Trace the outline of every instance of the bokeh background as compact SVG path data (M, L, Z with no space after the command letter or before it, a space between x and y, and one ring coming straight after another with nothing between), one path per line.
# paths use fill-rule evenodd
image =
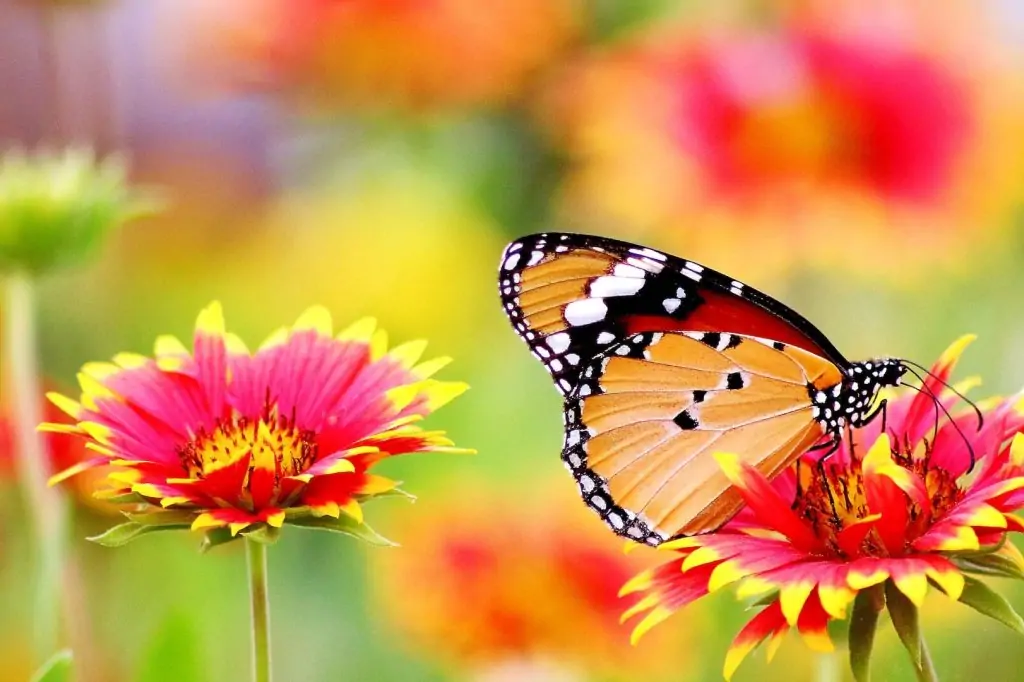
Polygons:
M51 275L42 285L42 357L47 384L66 389L80 364L125 350L147 352L159 332L188 336L197 311L212 299L224 301L229 326L252 344L314 302L328 305L339 324L373 314L397 341L427 337L434 352L456 357L444 376L471 382L472 391L430 419L479 455L435 455L385 464L420 500L384 500L367 509L368 521L403 547L379 550L318 533L289 529L270 557L275 670L283 682L354 680L717 680L727 645L744 620L743 605L726 593L701 601L630 648L616 592L626 577L659 557L644 550L629 554L580 503L560 460L559 397L508 325L496 300L496 266L502 246L516 236L547 229L572 229L625 238L701 261L776 295L814 320L851 358L890 353L929 363L961 332L980 334L961 371L984 376L978 395L1017 391L1024 382L1024 230L1024 8L1014 0L671 1L667 0L0 0L0 144L33 147L76 141L130 154L134 182L161 188L169 208L116 234L90 266ZM243 555L233 544L201 556L190 534L155 536L112 551L81 540L111 524L109 511L87 499L88 480L77 483L72 548L76 610L67 625L83 682L244 680L248 666L248 610ZM0 448L0 680L28 679L34 577L26 521L7 446ZM966 608L931 596L924 623L943 680L1019 680L1024 641ZM792 635L769 668L757 654L737 674L739 680L845 680L845 661L816 658ZM875 664L876 680L913 679L894 634L883 627ZM54 459L67 463L82 455L65 442L51 441ZM1003 585L1019 608L1024 591Z

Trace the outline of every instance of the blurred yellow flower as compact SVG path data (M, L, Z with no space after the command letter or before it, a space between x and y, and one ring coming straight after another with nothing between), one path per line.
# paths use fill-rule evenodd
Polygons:
M492 0L483 6L472 0L333 0L239 0L218 3L218 15L196 14L206 26L201 33L209 43L203 54L212 54L229 76L243 84L293 88L319 103L436 108L498 104L518 94L532 73L550 61L575 35L579 18L576 0Z
M1013 69L983 57L966 62L914 32L925 29L904 23L881 36L824 14L816 20L791 18L773 27L711 29L693 26L649 36L589 56L569 70L552 91L545 111L552 132L575 162L564 189L564 211L578 223L620 225L638 241L657 233L661 245L750 278L759 270L779 272L802 264L870 273L905 273L938 262L962 262L963 247L973 245L981 228L990 229L1010 216L1020 197L1024 91L1008 77Z
M482 494L478 485L460 485L459 490L476 489L476 494L459 494L458 500L406 519L394 532L403 546L400 552L376 552L374 566L378 599L391 622L413 640L423 652L450 665L473 672L480 679L523 679L527 670L545 680L637 679L669 669L685 655L679 647L667 651L668 639L653 640L641 649L631 648L619 623L618 582L632 574L641 558L623 554L620 541L608 534L567 488L564 495L531 493L526 500L492 489L493 497Z

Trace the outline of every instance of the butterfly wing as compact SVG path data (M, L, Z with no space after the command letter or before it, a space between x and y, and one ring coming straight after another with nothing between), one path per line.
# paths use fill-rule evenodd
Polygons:
M575 477L584 499L618 535L655 545L673 536L698 534L721 526L741 508L742 500L729 483L712 454L719 452L735 453L771 479L822 438L824 432L812 403L812 392L830 388L842 380L841 370L831 361L796 346L745 335L692 332L634 334L583 365L579 386L566 398L566 426L563 459Z
M797 313L767 295L699 264L625 242L584 235L548 233L521 238L507 246L500 265L499 286L502 304L514 328L552 376L561 394L568 395L577 385L585 362L633 333L648 331L679 331L728 332L777 340L826 358L842 368L849 364L821 332Z

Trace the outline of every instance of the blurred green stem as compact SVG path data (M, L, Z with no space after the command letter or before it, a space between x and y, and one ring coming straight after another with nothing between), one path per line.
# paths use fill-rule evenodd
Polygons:
M25 273L11 273L6 282L4 339L8 398L16 434L16 460L19 479L35 534L38 565L35 589L36 593L34 630L35 662L39 664L48 659L56 649L62 588L61 577L66 519L66 503L59 490L48 487L47 480L50 474L45 442L36 428L42 420L42 390L38 374L37 345L35 322L35 292L33 279Z
M816 656L814 678L815 682L839 682L841 678L839 657L835 651L826 653L822 653Z
M269 632L269 605L267 575L267 549L266 545L251 539L245 539L249 575L251 606L253 666L253 682L271 682L271 666Z
M920 669L915 668L915 672L918 682L938 682L938 677L927 644L922 636L919 641L920 645L921 659L921 665Z

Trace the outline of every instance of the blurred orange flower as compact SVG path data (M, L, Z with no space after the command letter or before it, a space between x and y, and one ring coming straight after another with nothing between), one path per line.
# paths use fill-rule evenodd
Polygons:
M400 552L380 552L375 564L376 590L392 623L406 632L425 652L473 672L481 679L527 679L523 670L531 670L529 679L591 679L595 674L618 679L637 679L677 662L681 653L664 651L668 639L653 640L641 650L630 647L627 637L618 624L621 605L616 598L621 580L629 577L638 567L638 557L624 555L620 541L609 534L566 489L566 495L553 504L551 496L523 499L471 496L407 519L397 534L403 547Z
M530 75L554 56L577 33L577 3L573 0L492 0L484 7L470 0L250 0L218 3L218 14L211 18L206 10L195 15L207 27L199 33L209 42L203 54L213 54L232 78L248 85L294 88L318 102L381 106L429 107L466 106L499 103L519 93Z
M963 258L956 246L974 241L978 229L1006 218L1020 196L1020 151L1007 133L1006 114L1024 115L1024 98L987 59L959 63L938 46L919 43L911 29L869 33L820 22L792 21L774 29L709 31L699 36L679 31L651 37L595 55L575 66L552 93L548 112L554 132L576 160L565 191L566 209L590 224L606 221L636 233L656 232L688 257L711 262L734 260L737 250L752 255L745 277L754 269L784 270L802 262L871 272L905 271L907 265Z

